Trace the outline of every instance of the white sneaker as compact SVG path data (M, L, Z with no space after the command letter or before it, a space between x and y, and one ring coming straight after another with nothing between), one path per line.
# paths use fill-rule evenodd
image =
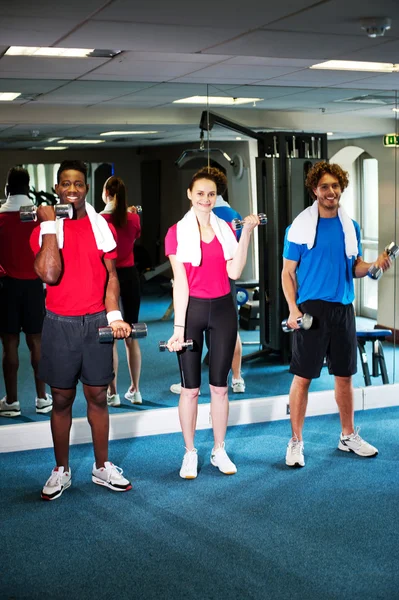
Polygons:
M121 405L120 397L119 394L117 394L109 395L107 391L107 402L108 406L115 407L117 407Z
M197 477L198 471L198 458L197 449L194 449L190 451L186 449L186 453L185 453L180 471L180 477L186 479L193 479Z
M45 414L51 411L53 406L53 400L51 395L46 393L44 398L40 398L36 397L35 400L36 409L36 413L43 414Z
M129 388L128 390L125 394L125 399L129 400L131 403L136 404L142 404L142 397L140 392L138 391L131 391Z
M127 479L122 476L123 470L107 460L102 467L97 470L96 463L93 464L92 481L97 484L101 485L118 492L124 492L132 489L132 485Z
M67 471L64 471L64 467L55 467L52 471L51 475L44 486L41 493L41 497L43 500L47 500L51 501L59 497L63 492L65 490L70 487L71 483L71 470Z
M182 388L181 383L176 383L178 384L173 384L170 386L170 390L171 392L179 395L181 394L181 390ZM199 391L199 395L201 395L201 391Z
M230 460L225 450L225 443L223 442L217 449L212 450L211 457L211 464L219 469L223 473L227 475L231 475L237 473L237 468L235 464Z
M361 438L360 434L359 436L360 427L357 427L354 433L344 437L341 432L338 449L347 452L351 451L360 456L367 457L372 457L378 455L378 449L373 446Z
M286 457L286 465L292 467L305 467L304 454L304 445L303 441L299 441L296 437L290 440L287 446Z
M244 379L241 377L237 379L233 378L232 377L232 381L231 388L232 386L233 393L244 393L245 391L245 384Z
M8 404L6 400L6 396L0 400L0 417L16 417L21 415L20 404L18 401L14 402L15 403Z

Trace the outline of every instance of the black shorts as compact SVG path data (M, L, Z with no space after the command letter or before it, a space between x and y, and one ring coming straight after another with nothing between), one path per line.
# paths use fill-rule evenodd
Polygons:
M84 384L92 386L107 386L113 379L113 343L99 343L98 328L108 325L105 311L82 316L61 316L47 311L43 327L41 347L41 357L39 365L39 377L51 387L66 389L71 389L75 388L79 380Z
M45 295L43 286L43 282L39 279L27 280L17 279L9 277L4 277L0 279L0 333L9 334L18 334L22 331L26 334L41 334L45 312Z
M308 330L295 330L293 334L292 355L290 366L290 372L301 377L308 379L318 378L326 356L329 373L336 376L347 377L354 375L357 371L357 342L354 309L352 304L346 305L338 303L315 300L303 302L299 307L302 313L307 313L313 316L312 327Z
M120 295L121 309L124 321L130 324L137 323L138 321L140 305L140 281L138 271L134 265L130 267L116 268L119 281L120 289Z
M194 343L194 350L184 350L178 353L178 357L181 377L181 383L183 387L191 389L200 387L201 379L201 361L204 333L207 332L207 343L209 351L209 384L219 387L227 387L227 378L231 367L237 336L237 322L234 302L230 293L225 296L213 299L189 297L186 315L185 334L186 339L192 339Z

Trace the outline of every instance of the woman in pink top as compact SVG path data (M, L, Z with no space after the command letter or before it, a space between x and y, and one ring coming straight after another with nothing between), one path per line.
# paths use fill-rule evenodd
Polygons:
M209 377L214 445L211 455L211 464L226 474L234 474L237 470L224 449L224 441L227 427L228 413L227 377L231 366L237 335L237 317L233 298L230 289L229 278L234 280L239 278L245 264L252 230L260 221L255 214L245 218L241 237L238 243L230 226L212 212L217 196L217 184L223 174L212 169L203 168L194 175L187 191L192 207L183 219L169 229L165 239L165 253L169 258L172 266L174 278L173 294L175 321L173 334L168 342L168 350L178 352L182 388L179 404L179 414L186 450L180 472L181 478L192 479L197 476L198 458L194 443L201 373L201 360L204 332L209 332ZM188 339L193 339L193 350L185 349L181 344Z
M119 280L121 307L124 320L130 324L138 322L140 303L140 283L138 271L134 264L134 256L133 249L136 239L140 237L141 229L140 219L138 214L128 211L125 183L118 177L112 176L104 184L102 196L106 207L102 214L106 220L114 225L117 233L117 251L116 268ZM125 398L136 404L142 404L142 398L139 389L139 383L141 368L141 353L138 340L126 337L125 341L128 365L131 381L129 388L125 394ZM120 406L120 397L117 391L117 384L118 356L116 343L114 345L114 365L115 377L107 392L107 401L109 406Z

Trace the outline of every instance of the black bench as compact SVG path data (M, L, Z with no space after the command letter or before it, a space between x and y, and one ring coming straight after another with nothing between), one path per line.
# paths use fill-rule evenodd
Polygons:
M371 377L378 377L381 375L383 384L388 384L389 382L386 366L382 343L387 337L392 335L392 331L388 329L378 329L368 330L357 330L357 345L359 350L363 373L364 381L366 386L371 385ZM372 342L372 374L370 374L367 357L366 344L368 342Z

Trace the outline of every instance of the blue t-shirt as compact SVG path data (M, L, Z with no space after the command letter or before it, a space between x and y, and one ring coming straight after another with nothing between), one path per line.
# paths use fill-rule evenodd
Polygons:
M227 205L228 206L215 206L212 211L220 218L229 223L232 223L233 219L237 218L243 220L241 216L238 212ZM237 240L239 240L241 235L241 230L237 230L236 233Z
M344 235L341 222L338 216L333 218L319 218L316 233L315 243L312 249L308 249L306 244L296 244L287 240L289 226L286 230L283 255L284 258L298 262L297 271L297 304L310 300L321 300L329 302L337 302L346 305L351 304L354 300L353 269L355 258L347 258L345 251ZM360 239L360 228L357 222L353 221L355 227L358 244L358 256L362 255Z

